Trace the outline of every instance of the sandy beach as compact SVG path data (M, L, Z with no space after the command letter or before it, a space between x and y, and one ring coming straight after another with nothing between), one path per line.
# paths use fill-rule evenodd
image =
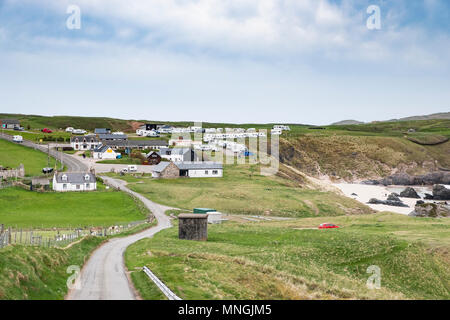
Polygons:
M398 193L404 190L407 186L387 186L373 185L355 184L340 183L332 185L338 188L347 196L367 205L373 209L379 211L388 211L407 215L413 211L415 204L418 199L402 198L401 199L408 207L399 207L376 204L368 204L367 202L372 198L376 198L380 200L386 200L389 194L393 192ZM423 200L424 194L427 193L432 194L432 186L412 186L417 192L424 202L436 202L432 200ZM450 186L446 184L445 188L450 188Z

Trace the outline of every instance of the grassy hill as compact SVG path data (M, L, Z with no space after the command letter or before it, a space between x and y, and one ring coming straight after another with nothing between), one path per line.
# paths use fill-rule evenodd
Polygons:
M88 117L66 116L49 116L33 115L11 114L0 114L0 119L11 119L11 118L20 120L21 125L26 129L29 125L31 129L40 129L44 128L59 129L64 129L70 126L70 127L79 128L92 131L96 128L110 128L115 130L126 131L131 130L132 124L132 120L126 120L103 117Z
M322 176L326 175L333 179L342 178L349 181L368 178L376 178L388 175L395 171L401 171L413 174L420 174L435 170L439 167L450 168L450 120L441 119L435 120L388 122L353 125L331 126L324 127L320 130L303 127L293 127L291 133L282 135L280 142L280 160L284 163L291 165L308 174L315 176ZM413 132L407 131L414 128Z
M191 210L196 207L211 207L223 212L253 214L262 214L297 217L314 216L333 216L338 215L371 213L371 209L353 200L330 191L323 191L307 188L305 178L285 168L281 169L279 175L268 177L259 174L259 167L255 165L225 165L224 178L154 179L149 176L130 176L120 177L127 180L131 189L142 194L155 202L174 207Z
M50 157L48 164L48 156L43 152L26 147L19 144L14 143L1 139L0 140L0 164L4 167L16 168L21 164L23 164L25 168L25 172L26 176L42 175L42 168L49 166L54 168L56 159ZM60 166L59 161L57 166Z
M177 227L160 232L153 238L139 241L128 248L125 256L128 269L133 270L146 265L170 288L183 299L450 299L450 268L448 253L450 242L450 220L417 219L394 214L383 213L372 215L332 217L326 220L340 225L340 229L318 230L316 225L326 221L322 218L305 218L279 222L226 222L220 225L209 225L207 242L178 240ZM371 264L381 268L381 290L370 290L365 286L369 275L366 271ZM150 287L147 279L138 276L143 271L133 271L132 277L138 290ZM157 298L150 289L142 292L145 299Z

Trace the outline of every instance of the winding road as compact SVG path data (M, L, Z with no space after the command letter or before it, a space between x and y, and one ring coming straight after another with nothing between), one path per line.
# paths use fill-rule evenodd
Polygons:
M139 240L150 237L162 230L171 227L170 218L165 215L165 211L172 208L160 205L153 202L141 195L127 188L124 181L102 176L102 180L109 185L131 194L143 202L146 207L151 210L158 222L158 225L137 234L121 238L116 238L112 239L94 251L94 252L83 268L80 275L80 288L71 290L66 298L68 300L132 300L137 298L127 276L124 261L124 254L127 247L133 243Z
M172 227L169 217L165 215L165 211L173 208L157 204L149 200L140 194L133 191L126 187L126 182L108 177L101 176L105 183L113 187L129 193L140 200L153 214L157 220L157 226L151 228L130 236L111 239L94 251L89 259L82 269L78 280L80 284L79 289L75 288L70 290L66 298L68 300L133 300L137 298L135 292L126 272L124 260L124 254L127 247L138 240L151 237L161 230ZM50 155L58 159L62 156L63 161L66 165L69 172L84 172L88 170L88 166L79 159L73 156L58 152L50 148ZM25 139L22 144L25 146L39 150L46 153L48 152L47 145L39 145ZM10 141L13 140L12 136L0 133L0 138Z

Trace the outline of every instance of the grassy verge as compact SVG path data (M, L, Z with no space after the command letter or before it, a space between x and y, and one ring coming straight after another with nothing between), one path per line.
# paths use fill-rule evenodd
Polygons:
M119 223L123 223L145 219L149 213L148 209L139 201L125 193L112 190L113 189L106 190L99 182L99 190L94 192L79 192L59 193L55 192L39 193L16 188L9 188L0 190L0 221L8 226L16 226L20 228L32 227L36 228L61 227L108 226Z
M16 168L22 163L25 168L25 172L26 176L33 176L42 174L42 168L49 166L54 168L56 160L50 156L50 163L48 163L48 157L45 153L15 143L0 139L0 163L3 167L7 167ZM58 164L59 167L59 161Z
M141 240L128 248L125 255L127 268L131 270L146 265L181 298L190 299L450 299L450 268L448 252L450 245L450 220L417 219L393 214L383 214L327 218L328 222L339 223L342 228L333 230L317 230L317 224L324 222L324 218L308 218L277 222L227 222L221 225L209 225L207 242L178 240L176 227L162 231L153 238ZM369 275L366 271L371 264L381 267L381 290L370 290L365 286ZM132 278L144 298L157 299L157 295L141 272Z
M29 299L37 299L41 300L54 299L63 299L67 292L66 280L70 275L66 271L69 266L73 265L82 266L88 258L90 253L105 239L101 238L89 237L65 250L57 248L46 248L26 246L10 246L2 250L0 254L0 299L18 300Z
M169 206L191 210L196 207L210 207L221 211L233 213L277 215L292 217L321 216L330 216L352 214L371 213L369 208L351 199L332 192L323 192L304 188L296 181L276 176L270 177L259 175L259 167L246 165L226 165L224 171L224 178L157 179L153 179L148 176L136 176L128 175L119 178L126 180L130 188L156 202Z

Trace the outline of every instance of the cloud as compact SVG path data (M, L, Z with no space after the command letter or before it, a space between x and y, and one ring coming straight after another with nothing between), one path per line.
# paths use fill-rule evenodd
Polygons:
M0 8L0 86L6 89L0 94L11 106L30 105L57 106L59 102L65 106L63 113L74 111L101 115L110 110L118 117L127 112L133 117L168 119L176 114L179 120L200 119L207 114L210 120L234 121L240 111L247 110L246 120L273 121L275 109L279 120L297 119L296 122L324 123L339 120L344 115L365 120L375 119L380 109L387 113L394 109L413 106L418 110L429 101L441 108L448 95L443 88L448 84L450 35L438 26L430 27L416 21L425 5L429 7L428 15L435 16L445 3L437 0L424 2L410 11L406 0L391 2L376 0L227 0L104 0L23 0L19 1L5 0ZM366 7L377 2L382 8L382 31L371 31L366 28ZM82 17L82 30L65 29L66 9L69 4L80 5ZM383 93L374 96L374 91Z

